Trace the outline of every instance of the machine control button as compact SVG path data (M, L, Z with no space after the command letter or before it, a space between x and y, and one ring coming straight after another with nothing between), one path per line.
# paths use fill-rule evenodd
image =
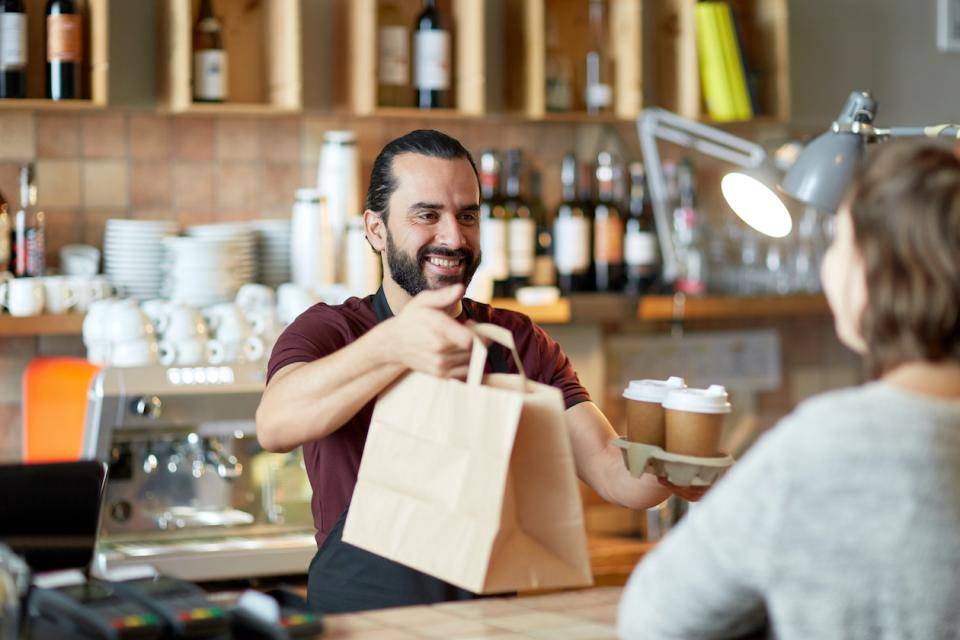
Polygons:
M143 396L133 401L132 410L136 415L152 419L160 419L162 412L162 404L160 398L156 396Z
M110 506L109 512L112 519L117 522L126 522L132 516L132 506L127 500L121 500L114 503Z

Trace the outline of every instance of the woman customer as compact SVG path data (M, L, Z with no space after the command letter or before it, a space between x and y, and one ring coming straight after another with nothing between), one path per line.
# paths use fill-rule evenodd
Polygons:
M852 188L836 218L836 234L822 265L821 276L841 342L863 355L875 379L862 386L826 393L804 402L758 442L702 502L635 570L624 592L619 611L619 634L624 638L720 638L762 635L779 638L960 638L960 282L960 162L952 153L929 143L889 143L878 150Z

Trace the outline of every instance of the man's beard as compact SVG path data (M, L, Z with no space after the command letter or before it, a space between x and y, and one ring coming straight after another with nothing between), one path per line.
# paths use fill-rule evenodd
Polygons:
M436 246L429 246L422 247L414 258L403 252L393 242L392 235L388 230L387 235L387 262L393 280L411 296L415 296L421 292L431 288L424 273L423 268L429 254L452 259L461 259L465 262L462 274L457 276L438 276L438 284L436 288L459 284L468 285L480 263L480 254L474 256L473 252L467 249L461 249L453 250Z

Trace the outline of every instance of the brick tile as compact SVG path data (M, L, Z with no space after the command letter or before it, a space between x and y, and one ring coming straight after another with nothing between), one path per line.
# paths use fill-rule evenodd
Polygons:
M127 156L127 140L126 117L121 114L95 114L82 116L82 149L84 157L93 158L122 158Z
M300 164L267 164L263 170L263 174L261 194L261 209L264 213L277 214L289 214L295 197L295 191L301 185Z
M319 155L323 140L323 135L326 131L336 129L342 128L342 125L336 119L321 117L306 117L303 122L303 131L301 141L301 160L305 163L316 165L319 159Z
M10 212L15 210L19 205L19 179L20 163L14 162L0 162L0 192L8 203Z
M270 163L294 163L300 161L302 120L297 117L285 117L260 121L260 143L261 155L264 161Z
M208 224L223 221L212 208L205 210L185 210L177 212L177 218L180 228L183 229L193 225Z
M138 210L169 210L172 204L171 191L171 171L169 163L152 161L136 161L131 164L130 175L131 185L130 192L131 206L135 216Z
M149 114L130 115L129 124L129 145L131 158L141 160L156 160L170 158L170 137L172 128L169 117Z
M46 263L48 267L60 268L59 252L60 248L68 244L81 243L84 238L83 230L84 220L81 210L77 209L55 209L47 208L46 212L45 241Z
M217 208L222 213L243 213L256 216L260 210L261 169L260 165L251 163L225 163L220 164L217 169Z
M88 209L83 212L83 242L89 244L102 248L104 244L104 232L107 219L114 218L128 218L123 212L110 211L106 211L99 209Z
M251 161L259 159L260 151L259 120L254 118L222 117L216 122L216 135L217 157L220 161L244 160Z
M80 156L81 140L81 122L79 117L75 115L45 114L37 114L36 138L36 153L39 158L76 158Z
M176 211L210 212L214 211L214 179L213 166L205 163L174 163L172 173L172 186L173 206Z
M83 164L83 198L85 207L98 207L125 208L129 206L129 167L126 161L89 161Z
M35 156L35 123L34 116L29 113L1 113L0 118L0 159L30 160Z
M206 117L181 117L173 120L173 157L178 160L195 161L210 161L214 159L214 119Z
M36 174L38 193L38 205L42 207L50 207L73 208L81 205L81 162L74 160L39 160L36 164Z

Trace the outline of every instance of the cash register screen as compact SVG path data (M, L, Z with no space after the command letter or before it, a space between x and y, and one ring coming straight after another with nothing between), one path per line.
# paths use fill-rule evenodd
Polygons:
M95 460L63 463L16 465L0 465L0 541L22 556L34 572L73 568L87 568L92 560L95 548L106 476L106 465Z

